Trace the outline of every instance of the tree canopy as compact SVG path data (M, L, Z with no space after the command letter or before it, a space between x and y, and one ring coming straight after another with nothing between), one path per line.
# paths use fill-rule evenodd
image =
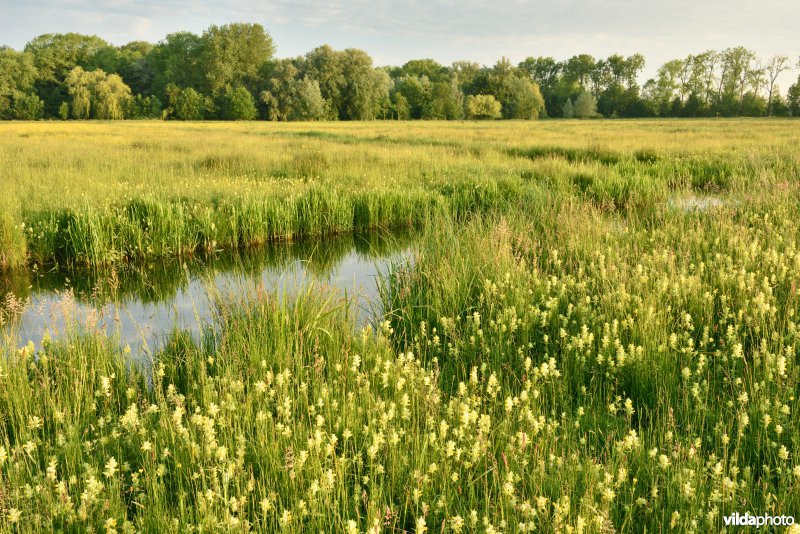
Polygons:
M357 49L338 50L324 44L297 58L275 58L275 42L263 26L253 23L233 23L210 27L199 35L189 32L172 33L156 44L136 41L116 47L97 36L72 33L38 35L20 51L0 46L0 119L74 118L78 119L163 118L182 120L321 120L422 119L453 120L478 117L529 120L542 117L757 116L800 116L800 79L783 89L777 81L796 65L783 54L764 59L745 47L737 46L718 51L710 50L665 62L654 77L639 83L646 59L640 54L613 54L605 58L582 53L562 60L533 55L516 64L504 57L489 67L465 59L446 66L431 58L412 59L400 66L376 67L368 52Z

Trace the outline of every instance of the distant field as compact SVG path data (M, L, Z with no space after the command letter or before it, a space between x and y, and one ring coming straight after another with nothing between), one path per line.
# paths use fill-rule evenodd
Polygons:
M21 123L0 125L0 250L0 265L58 262L97 265L144 257L172 256L203 249L245 246L271 240L372 228L418 225L433 213L446 212L455 218L543 189L618 210L639 207L691 192L753 195L774 184L791 182L797 177L800 146L797 121L769 120L659 121L589 121L422 123L186 123L152 122L102 123Z
M413 226L412 260L379 277L381 316L362 329L337 295L318 285L282 298L261 288L239 298L213 296L215 318L199 338L177 329L148 361L132 361L127 350L92 324L72 324L60 338L40 340L41 351L8 334L0 342L0 531L461 533L724 533L727 515L800 516L800 122L785 120L348 123L344 124L31 123L0 126L0 261L63 279L50 263L113 267L73 285L84 288L108 271L108 285L126 292L124 262L333 233ZM179 287L186 267L178 267L165 285Z

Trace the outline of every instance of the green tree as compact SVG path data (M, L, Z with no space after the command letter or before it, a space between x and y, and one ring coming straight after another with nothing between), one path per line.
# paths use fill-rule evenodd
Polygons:
M591 80L593 72L597 70L597 61L591 55L585 54L581 54L572 57L564 64L562 70L564 79L568 82L573 82L578 84L579 89L585 91L589 89L589 83Z
M659 68L657 78L653 80L648 80L645 91L648 99L656 110L658 114L664 116L669 115L672 107L672 101L678 96L681 78L686 69L686 64L683 60L676 59L667 62Z
M162 106L161 102L155 95L145 96L138 94L128 100L124 112L125 118L136 119L154 119L161 118L162 114Z
M268 89L261 93L261 100L265 104L268 120L320 120L326 117L327 104L321 93L319 82L306 76L301 78L301 73L295 65L295 60L277 60L273 65L271 76L267 83Z
M253 98L251 94L245 87L239 86L239 87L227 89L223 95L221 109L223 119L228 120L252 120L256 118L257 112Z
M45 114L52 117L56 117L61 103L69 98L67 88L64 82L69 72L75 67L92 68L92 59L101 50L106 49L111 46L102 39L96 36L88 36L75 33L65 34L45 34L32 39L25 47L25 51L31 55L37 71L36 92L45 104Z
M130 89L117 74L108 74L101 70L86 71L79 67L75 67L67 76L65 81L68 88L68 92L72 99L71 106L75 119L85 119L92 118L108 120L118 120L124 118L124 111L131 96Z
M766 71L768 83L767 114L768 116L772 116L773 112L772 104L774 99L777 79L781 73L789 69L788 61L789 61L788 57L783 55L778 55L771 57L766 67Z
M201 67L205 76L206 87L210 93L214 94L226 91L228 87L243 86L254 91L265 64L272 58L275 48L271 37L259 23L233 23L220 26L213 25L203 32L201 50Z
M491 69L483 70L476 77L473 88L479 90L483 94L491 94L501 103L502 117L512 119L526 119L537 118L544 108L544 101L537 85L532 82L528 73L512 65L508 58L502 58Z
M324 45L314 49L305 55L298 67L302 75L318 82L321 94L326 103L325 118L335 120L340 118L342 114L340 110L342 106L341 94L345 81L342 67L343 55L328 45Z
M496 119L501 117L501 103L497 101L493 95L486 95L480 94L478 95L472 95L468 96L466 101L468 114L470 118L477 119Z
M37 78L37 71L31 54L19 52L9 48L0 48L0 95L4 95L12 93L13 91L32 92Z
M410 119L410 110L409 106L408 101L404 95L400 92L396 92L391 95L392 106L397 120L406 120Z
M70 114L70 110L68 102L65 101L60 104L58 112L58 116L63 120L67 120L68 119Z
M416 77L426 76L432 83L447 82L450 80L450 74L448 68L431 59L417 59L409 61L402 66L396 76L403 75L418 76Z
M568 98L565 103L562 109L562 113L564 118L573 118L574 116L574 111L573 107L572 100Z
M558 62L552 57L537 57L539 58L528 57L518 65L519 69L527 74L531 80L535 82L539 87L545 103L547 113L551 116L556 116L564 110L561 107L563 100L557 90L562 67L562 64Z
M268 120L289 120L295 106L297 77L300 73L291 59L282 59L273 63L270 77L267 81L267 89L261 93L261 99L266 107Z
M168 99L167 87L171 85L199 90L204 81L204 75L201 65L201 56L203 41L199 36L189 32L180 32L167 35L165 39L157 44L149 54L147 60L152 69L152 93L157 95L163 101Z
M128 100L131 98L131 92L129 87L125 84L120 76L116 74L107 75L102 71L95 71L96 75L96 81L94 86L94 90L96 102L95 107L95 118L109 120L120 120L124 118L124 109Z
M169 116L179 120L202 120L207 110L207 106L205 97L193 88L181 88L171 83L167 88L167 94L169 106L168 110Z
M379 115L382 101L388 96L390 80L385 70L373 68L372 58L363 50L355 49L347 49L342 52L341 67L343 84L339 92L340 98L339 118L343 120L370 120Z
M538 86L528 78L518 76L514 76L508 81L509 99L506 104L506 117L508 118L529 120L538 118L541 113L545 111L545 105L544 100Z
M452 64L452 71L456 78L457 83L464 94L475 94L474 87L475 82L482 67L478 63L469 61L457 61Z
M597 100L592 94L587 91L583 91L577 98L573 106L574 112L574 117L582 119L589 118L597 116Z
M21 53L8 48L0 48L0 119L20 119L29 120L41 118L44 104L34 92L34 85L37 73L31 55L27 53Z
M312 120L321 120L325 117L326 103L322 96L318 82L308 78L304 78L298 81L295 87L295 102L290 119L307 121Z
M67 76L65 81L71 101L71 107L73 118L81 120L90 118L91 108L92 103L91 86L94 76L90 73L85 71L80 67L74 67Z
M787 92L786 104L788 108L790 115L796 117L800 117L800 77L798 77L798 80L791 86Z
M392 90L392 98L396 103L398 94L403 97L403 104L405 109L404 118L411 119L419 119L423 117L423 112L428 105L432 97L432 85L429 79L425 76L404 75L394 81L394 86Z
M116 71L130 88L133 93L148 96L154 94L155 68L152 53L154 49L153 44L143 41L134 41L124 45L118 49L119 55L118 67Z
M13 99L11 109L11 118L18 120L37 120L42 118L44 110L44 103L36 94L28 94L18 93Z
M464 96L453 79L453 81L444 81L431 84L429 95L429 100L423 105L422 114L422 118L433 120L451 120L463 118Z

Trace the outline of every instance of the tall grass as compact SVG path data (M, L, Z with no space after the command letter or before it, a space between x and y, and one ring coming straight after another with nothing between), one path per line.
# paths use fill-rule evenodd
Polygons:
M0 361L0 530L29 531L487 532L722 532L727 514L795 515L800 507L800 421L795 413L800 382L797 283L800 278L800 231L793 140L759 130L763 122L749 121L762 143L738 135L733 122L646 122L584 126L609 146L586 141L588 134L571 124L398 127L388 141L376 133L389 125L316 125L311 133L296 125L268 132L273 138L335 143L345 151L371 145L428 152L451 151L451 169L479 153L487 178L447 177L444 162L416 175L413 160L402 170L419 181L354 190L313 188L273 201L304 213L277 233L356 227L355 221L419 219L423 234L412 262L390 271L381 287L383 319L364 329L357 327L349 304L314 285L290 298L261 290L239 301L219 298L215 323L198 338L177 330L152 361L134 362L101 332L76 327L38 352L8 344ZM238 234L260 226L256 208L245 217L241 202L260 202L252 193L171 202L187 211L166 235L195 236L214 227L213 240L239 247ZM96 207L100 223L83 225L82 258L114 249L129 254L114 229L164 224L155 202L134 208ZM302 164L309 177L342 155L333 150ZM669 130L686 127L679 137L707 144L690 157ZM173 254L185 238L141 239ZM509 148L537 144L564 150L546 148L510 157ZM681 204L678 199L711 196L718 202ZM531 128L554 139L539 141L524 138ZM140 222L119 224L108 213ZM460 142L439 137L458 130Z
M272 241L382 228L422 227L429 218L445 213L455 220L501 206L539 187L613 211L645 210L676 195L747 195L758 189L796 180L800 165L792 121L650 121L602 122L576 125L568 122L490 124L486 123L258 125L145 123L127 124L1 124L0 183L7 197L0 207L3 264L52 263L100 266L144 258L180 256L218 248L239 248Z
M19 208L16 198L12 195L0 197L0 271L24 266L26 262L26 241L23 227L20 221Z

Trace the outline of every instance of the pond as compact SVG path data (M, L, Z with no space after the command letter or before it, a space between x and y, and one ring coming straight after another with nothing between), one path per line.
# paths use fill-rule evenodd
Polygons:
M129 346L134 356L155 351L176 327L198 333L202 326L211 322L214 308L212 295L219 294L236 298L264 289L280 294L295 291L312 283L319 292L334 288L337 299L351 298L351 310L362 324L381 314L378 287L379 279L394 264L410 261L413 235L371 233L292 243L278 243L240 252L221 252L199 258L145 263L107 270L29 270L0 276L0 316L3 332L20 346L32 341L38 349L44 336L55 339L76 324L102 330L119 341L121 347Z

